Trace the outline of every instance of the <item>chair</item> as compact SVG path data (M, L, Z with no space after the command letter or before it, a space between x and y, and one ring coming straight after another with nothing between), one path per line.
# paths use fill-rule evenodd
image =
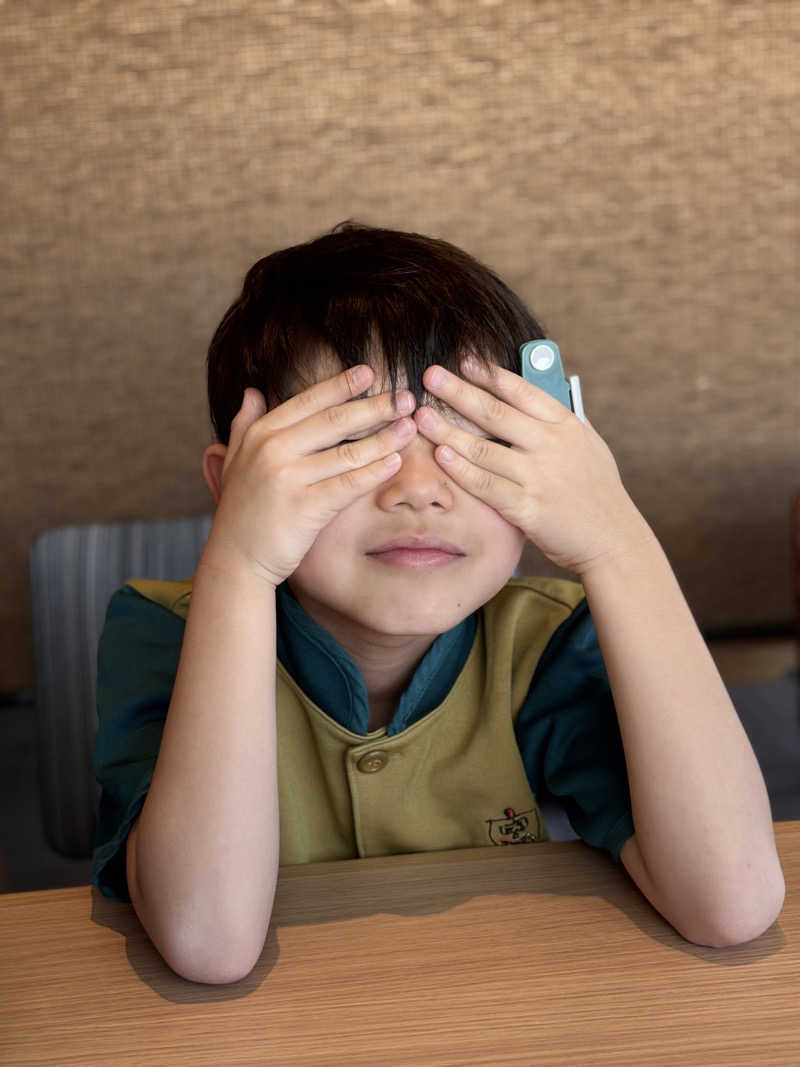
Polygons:
M98 789L93 775L91 753L97 726L96 695L96 654L107 606L113 592L134 576L176 581L193 575L210 529L211 516L196 518L73 525L54 529L39 536L31 548L30 567L40 790L45 831L52 846L62 854L74 857L88 857L92 852Z

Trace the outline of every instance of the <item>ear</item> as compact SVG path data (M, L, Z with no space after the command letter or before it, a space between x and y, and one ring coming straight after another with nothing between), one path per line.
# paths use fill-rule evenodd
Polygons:
M202 470L204 478L214 498L215 505L219 504L222 489L221 484L225 458L227 454L227 447L220 443L214 443L206 448L203 454L202 463Z

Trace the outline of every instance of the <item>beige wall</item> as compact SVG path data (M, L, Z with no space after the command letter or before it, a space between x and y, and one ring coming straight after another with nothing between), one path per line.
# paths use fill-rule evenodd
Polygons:
M253 260L276 247L313 236L346 217L441 235L486 260L516 286L561 345L569 372L581 373L589 416L613 449L632 495L663 540L700 622L708 626L758 625L792 619L789 504L800 479L798 192L800 3L710 0L661 4L612 0L302 0L209 2L13 0L4 6L0 43L4 121L2 165L2 337L0 691L32 684L26 567L30 541L44 529L67 522L201 514L211 507L197 464L209 436L202 367L209 337Z

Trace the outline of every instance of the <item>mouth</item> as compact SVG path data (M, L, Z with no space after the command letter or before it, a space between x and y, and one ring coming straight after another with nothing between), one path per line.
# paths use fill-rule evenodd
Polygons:
M464 557L465 553L452 543L433 537L404 537L385 542L370 550L365 554L370 558L385 565L409 569L430 569L451 564Z

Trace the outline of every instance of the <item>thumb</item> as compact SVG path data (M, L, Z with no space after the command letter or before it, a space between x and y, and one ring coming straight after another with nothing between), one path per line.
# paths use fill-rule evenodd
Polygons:
M234 417L234 421L230 425L230 433L225 461L226 468L241 447L244 435L261 416L267 414L267 402L259 391L251 386L245 389L241 407Z
M245 389L240 408L232 422L231 427L228 450L229 455L235 454L238 450L245 434L251 425L267 412L267 406L263 395L257 388L249 387Z
M244 392L240 414L245 408L252 413L252 421L263 416L267 411L267 405L264 396L261 391L254 387L247 387Z

